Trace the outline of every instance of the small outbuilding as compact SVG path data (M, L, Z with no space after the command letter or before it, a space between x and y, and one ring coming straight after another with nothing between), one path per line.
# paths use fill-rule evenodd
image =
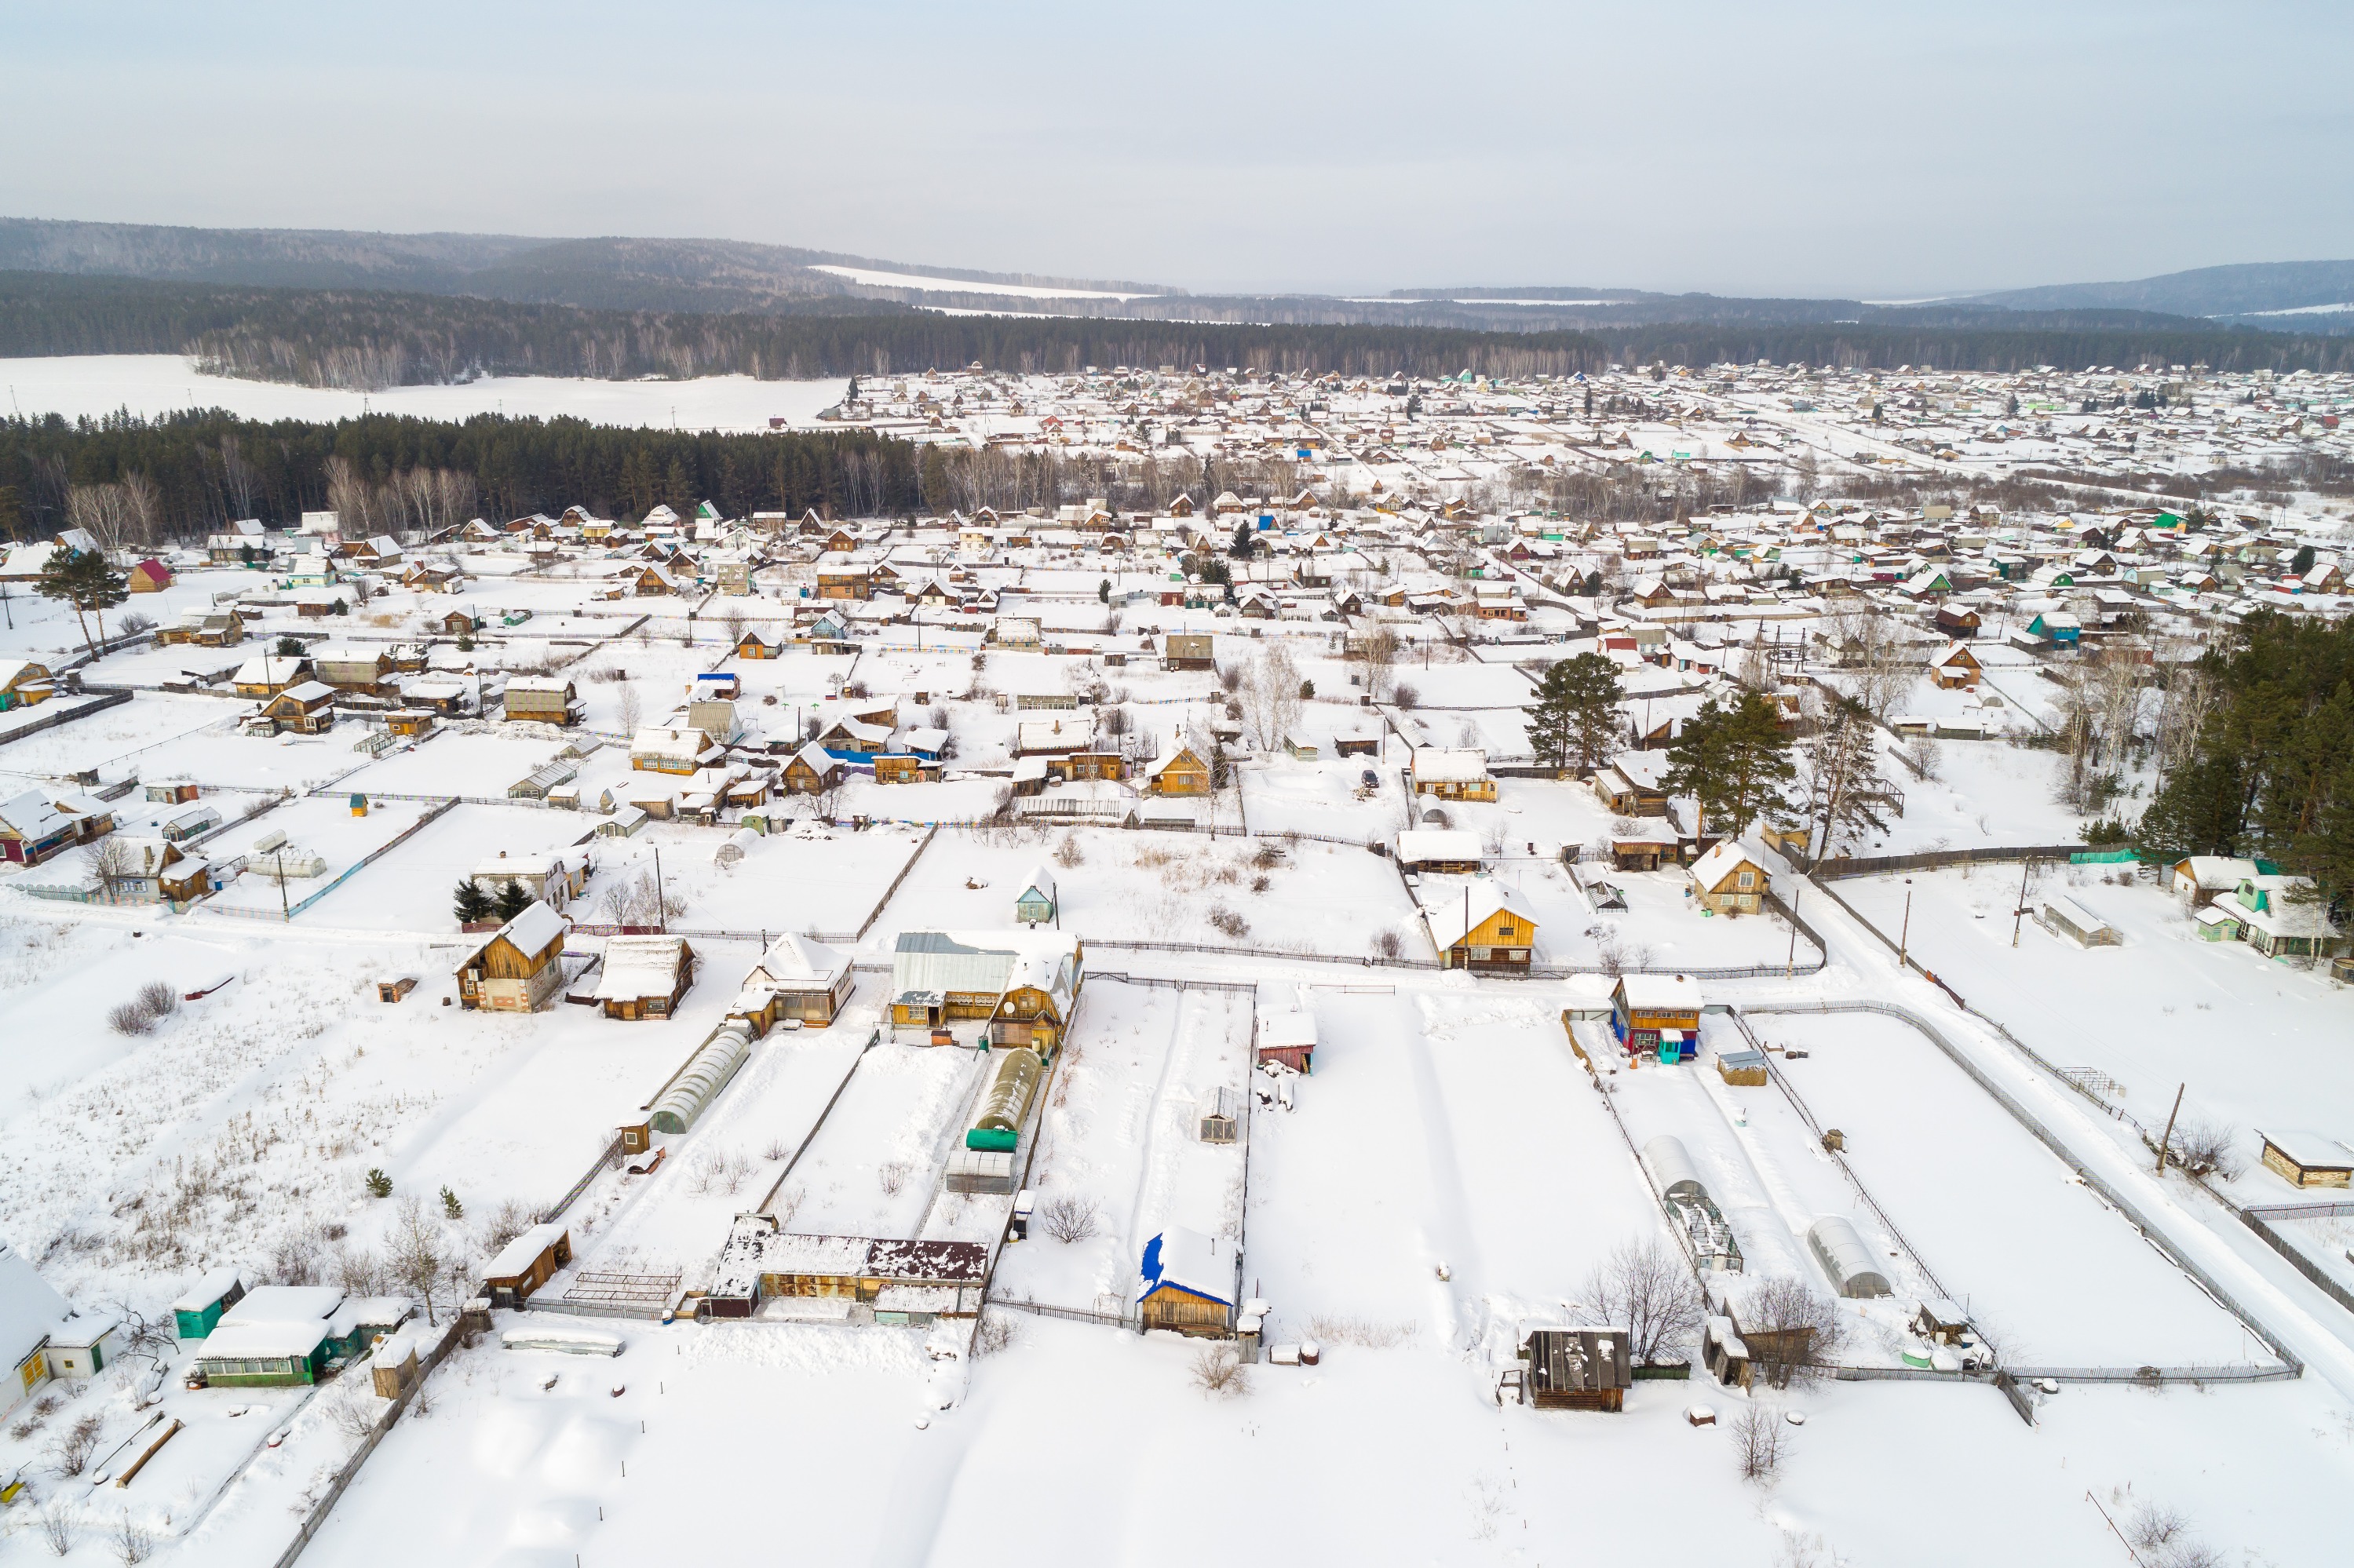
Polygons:
M240 1275L235 1268L219 1268L207 1274L173 1303L176 1337L182 1340L201 1340L207 1337L227 1311L247 1294Z
M533 1225L511 1240L485 1268L482 1291L498 1307L515 1308L547 1282L556 1272L572 1262L572 1250L567 1230L553 1223Z
M2348 1188L2354 1183L2354 1147L2311 1130L2275 1133L2258 1133L2262 1142L2262 1163L2296 1187Z
M1015 903L1015 919L1028 925L1048 924L1055 920L1058 908L1056 885L1051 871L1042 864L1034 868Z
M592 995L609 1019L632 1021L670 1018L692 983L696 956L684 938L663 935L616 936L608 939L602 970Z
M1539 1407L1621 1412L1626 1391L1632 1380L1628 1330L1616 1327L1542 1329L1531 1330L1520 1349L1520 1358L1527 1363L1525 1383L1531 1403Z

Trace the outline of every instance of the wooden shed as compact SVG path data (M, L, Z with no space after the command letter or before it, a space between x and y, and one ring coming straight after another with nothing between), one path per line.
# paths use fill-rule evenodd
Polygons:
M2307 1130L2277 1133L2260 1133L2263 1164L2296 1187L2348 1188L2354 1183L2354 1149L2326 1135Z
M1621 1412L1626 1389L1632 1380L1628 1331L1618 1327L1548 1328L1531 1330L1519 1351L1520 1358L1528 1364L1525 1383L1531 1402L1540 1408L1561 1408Z
M482 1289L497 1307L515 1308L547 1282L556 1272L572 1262L572 1248L567 1231L555 1224L535 1224L512 1239L486 1266Z
M613 936L607 942L602 972L593 993L608 1018L631 1021L668 1019L693 982L695 955L684 938L663 935Z

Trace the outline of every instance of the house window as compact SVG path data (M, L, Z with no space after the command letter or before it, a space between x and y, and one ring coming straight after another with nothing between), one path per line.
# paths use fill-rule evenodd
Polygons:
M1505 938L1514 937L1517 933L1516 924L1511 918L1506 917L1499 920L1499 935Z
M1755 884L1755 874L1745 870L1739 873L1737 878L1737 887L1743 891L1751 891Z

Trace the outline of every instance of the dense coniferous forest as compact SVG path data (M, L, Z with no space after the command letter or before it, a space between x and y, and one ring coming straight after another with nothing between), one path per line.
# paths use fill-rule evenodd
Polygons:
M89 507L123 518L113 529L124 543L156 543L204 534L241 516L290 525L302 510L334 507L371 532L437 524L480 514L500 519L583 503L600 514L635 518L660 502L685 512L706 498L733 517L761 510L849 514L910 511L921 502L913 447L862 432L722 434L606 427L570 418L547 420L482 415L456 423L382 415L331 423L247 420L211 409L150 420L67 421L56 417L0 421L0 535L22 537L90 520Z
M2200 853L2269 856L2290 871L2316 877L2323 896L2342 911L2354 900L2354 620L2331 623L2262 611L2249 618L2233 645L2210 652L2200 665L2210 707L2184 757L2168 771L2135 836L2152 856Z
M1245 366L1289 372L1530 375L1598 371L1612 363L1796 363L1849 367L1918 366L2010 372L2033 366L2204 363L2219 370L2354 368L2354 339L2185 328L1970 326L1894 316L1848 323L1673 323L1564 332L1501 332L1354 324L1242 325L1081 317L949 316L875 301L825 299L792 314L592 310L472 298L361 291L278 290L35 273L0 273L0 356L100 353L187 353L211 370L256 378L355 388L448 381L482 373L622 377L739 373L767 379L892 373L979 364L997 370L1068 372L1091 365Z

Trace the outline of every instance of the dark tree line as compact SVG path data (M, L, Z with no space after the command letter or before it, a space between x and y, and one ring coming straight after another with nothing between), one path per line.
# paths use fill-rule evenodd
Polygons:
M598 310L472 298L361 291L276 290L21 272L0 274L0 355L142 352L191 354L208 366L244 376L354 388L446 381L482 373L621 377L740 373L769 379L910 372L977 364L997 370L1066 373L1091 365L1235 366L1288 373L1529 376L1597 372L1613 363L1797 363L1849 368L1916 366L2010 372L2035 366L2203 362L2220 370L2354 369L2354 339L2224 330L1996 328L1866 322L1822 323L1696 322L1532 332L1314 323L1251 324L1052 317L949 316L874 302L826 302L839 315Z
M601 515L635 518L660 502L684 512L707 498L731 517L762 510L901 514L921 504L913 446L863 432L720 434L606 427L570 418L547 420L481 415L458 423L382 415L329 423L247 420L213 409L148 420L124 417L69 422L58 417L0 421L0 529L16 538L64 528L75 493L126 484L150 496L140 543L198 535L241 516L291 524L303 510L385 504L389 514L366 519L375 528L402 521L398 508L414 475L454 475L468 479L483 514L499 519L583 503Z
M2195 853L2267 856L2289 871L2315 877L2323 896L2342 912L2354 898L2354 621L2322 622L2265 611L2249 617L2233 643L2210 652L2201 662L2216 698L2182 759L2170 769L2134 834L2138 846L2153 856Z

